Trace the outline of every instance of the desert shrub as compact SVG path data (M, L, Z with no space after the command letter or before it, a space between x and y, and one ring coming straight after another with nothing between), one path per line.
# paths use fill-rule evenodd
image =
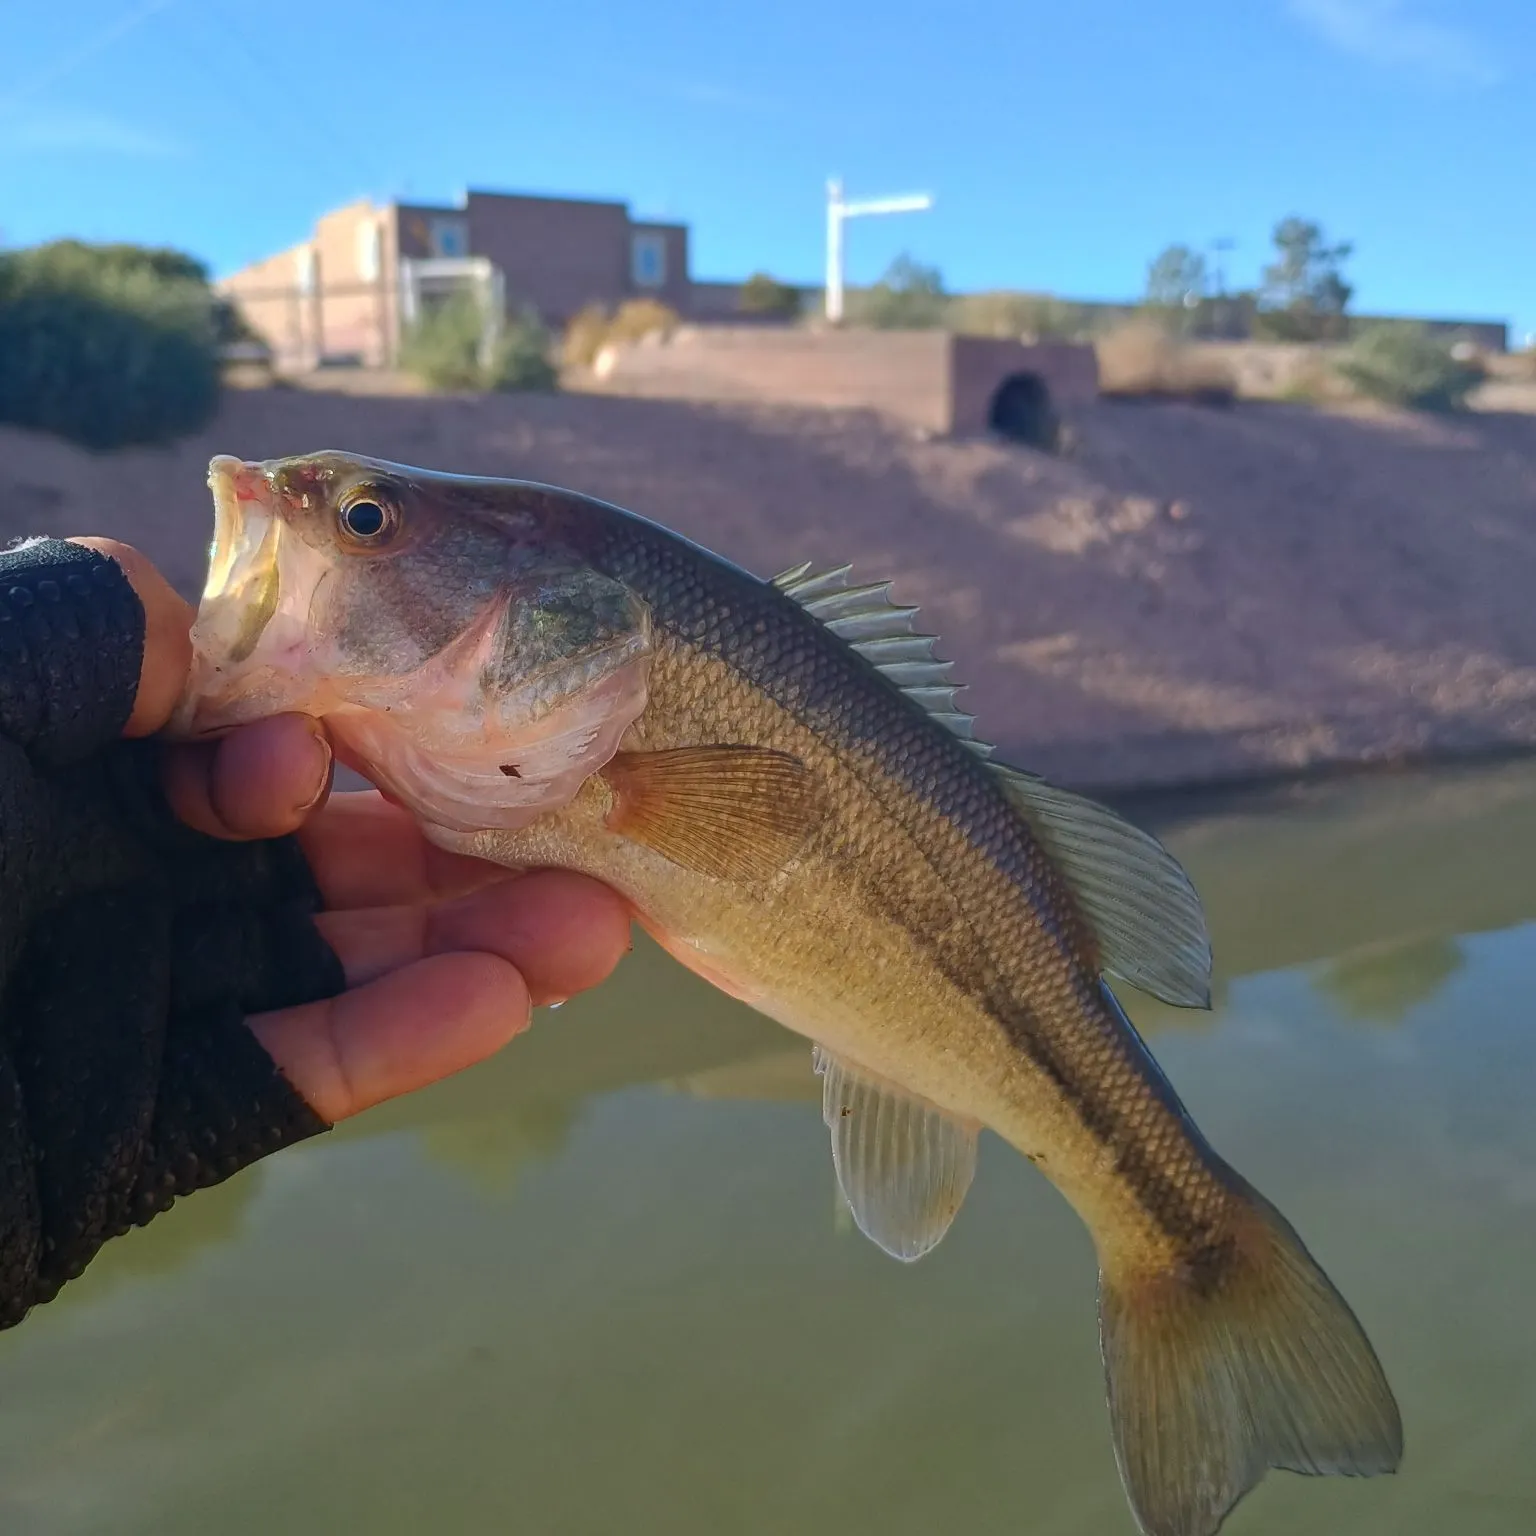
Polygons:
M1178 398L1213 404L1229 404L1237 394L1233 372L1221 358L1198 352L1153 323L1143 320L1125 324L1099 338L1095 343L1101 391L1106 396Z
M557 370L551 356L553 348L549 333L535 314L528 312L508 319L504 324L493 351L487 381L490 388L500 392L553 390L557 382Z
M949 303L946 320L950 329L961 334L1005 338L1029 337L1041 340L1069 340L1081 335L1086 327L1080 307L1049 295L996 291L955 296Z
M803 306L799 289L773 278L769 273L759 271L752 274L743 285L739 296L738 307L745 313L780 317L791 319L799 315Z
M1450 342L1436 337L1423 327L1409 324L1376 325L1360 334L1337 364L1337 371L1357 392L1385 403L1422 410L1449 411L1464 408L1468 393L1481 381L1482 371L1474 363L1457 360Z
M555 376L547 333L534 314L522 313L505 318L492 345L487 349L487 314L482 300L471 289L461 289L428 308L405 332L400 347L400 367L434 389L448 391L545 389L553 387Z
M219 332L215 302L201 264L181 253L68 241L0 255L0 421L49 432L98 450L168 442L203 427L215 414L220 399Z
M483 306L475 294L467 289L458 291L425 308L402 334L399 355L400 368L436 390L476 390L485 386L482 354L486 325Z

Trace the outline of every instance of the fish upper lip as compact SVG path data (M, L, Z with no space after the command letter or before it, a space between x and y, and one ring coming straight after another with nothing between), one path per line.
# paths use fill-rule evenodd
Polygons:
M267 503L265 478L255 466L232 455L218 455L209 460L208 483L214 502L214 531L204 592L205 597L214 596L227 588L241 543L245 503L257 503L268 516L274 511Z

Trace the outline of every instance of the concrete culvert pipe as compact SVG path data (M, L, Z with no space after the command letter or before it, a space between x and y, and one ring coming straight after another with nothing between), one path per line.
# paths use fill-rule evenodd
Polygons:
M1056 446L1059 426L1047 385L1039 375L1032 373L1016 373L1005 378L993 394L989 410L989 425L993 431L1011 440L1044 450L1051 450Z

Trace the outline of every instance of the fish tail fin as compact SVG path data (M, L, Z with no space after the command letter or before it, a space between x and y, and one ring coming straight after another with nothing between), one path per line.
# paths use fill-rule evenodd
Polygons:
M1100 1310L1101 1337L1117 1460L1135 1514L1145 1536L1210 1536L1270 1466L1313 1475L1369 1476L1397 1470L1403 1441L1399 1410L1379 1362L1358 1321L1283 1217L1256 1193L1246 1190L1247 1209L1235 1235L1195 1263L1148 1273L1110 1262L1101 1275Z

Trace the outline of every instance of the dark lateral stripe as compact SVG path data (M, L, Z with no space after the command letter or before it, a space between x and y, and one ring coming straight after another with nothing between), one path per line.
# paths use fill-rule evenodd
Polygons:
M989 768L956 737L880 675L870 663L782 593L739 568L643 519L601 506L588 529L588 554L603 571L625 582L649 604L657 627L705 654L716 656L825 741L861 756L889 782L948 820L976 852L1023 894L1040 883L1043 857ZM1212 1237L1169 1172L1151 1161L1123 1112L1075 1072L1073 1062L1016 996L989 996L934 937L893 911L956 988L979 998L1017 1049L1055 1086L1091 1137L1114 1150L1120 1173L1144 1210L1172 1241L1209 1245ZM1112 1034L1126 1061L1165 1112L1176 1119L1192 1147L1204 1152L1203 1139L1117 1004L1084 996L1084 1028ZM1072 917L1034 909L1032 916L1065 951L1072 941L1059 919Z
M1210 1244L1215 1235L1174 1173L1152 1159L1133 1125L1133 1115L1146 1107L1146 1100L1119 1105L1081 1071L1080 1052L1036 1016L987 954L968 959L894 900L884 898L877 885L867 893L888 919L912 935L932 965L960 992L971 997L993 1018L1011 1044L1056 1089L1090 1137L1115 1153L1116 1167L1138 1203L1164 1234L1179 1244ZM1137 1079L1148 1096L1180 1127L1192 1151L1203 1158L1208 1153L1203 1138L1106 984L1084 973L1078 989L1084 1042L1096 1035L1111 1042L1126 1068L1125 1080ZM1039 924L1065 962L1071 960L1070 938L1052 922L1052 914L1029 905L1027 920ZM1025 892L1014 886L1022 907Z
M1176 1172L1153 1158L1143 1137L1136 1133L1132 1117L1145 1103L1119 1104L1081 1074L1079 1066L1031 1012L1014 999L981 999L1012 1045L1053 1085L1091 1138L1114 1152L1116 1170L1137 1202L1161 1232L1182 1249L1208 1249L1220 1239L1214 1225L1198 1211L1199 1194L1187 1189ZM1120 1020L1083 998L1083 1029L1113 1036L1133 1074L1157 1102L1161 1111L1177 1123L1191 1151L1208 1167L1209 1158L1205 1142L1134 1031L1121 1030ZM974 980L945 969L952 983L975 994ZM944 959L925 944L936 965L944 966Z

